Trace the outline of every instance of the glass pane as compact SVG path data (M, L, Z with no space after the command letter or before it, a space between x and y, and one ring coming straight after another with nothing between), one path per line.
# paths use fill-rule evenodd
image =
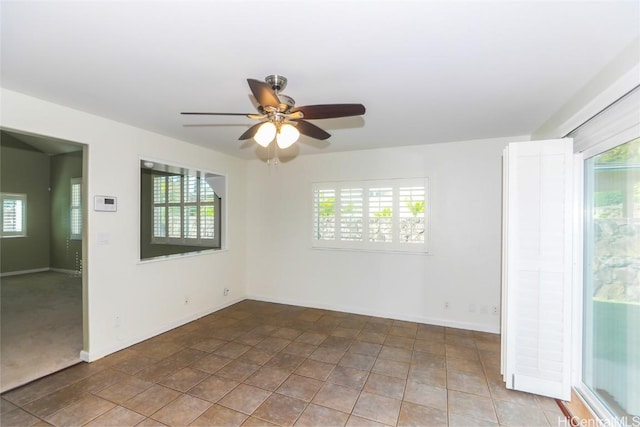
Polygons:
M197 239L198 237L198 210L197 206L184 206L184 238Z
M207 206L200 206L200 239L213 239L215 236L215 211L214 206L205 205Z
M184 203L194 203L198 201L198 180L196 176L184 176Z
M170 176L166 177L168 185L168 203L181 203L181 189L182 177L177 175L173 175L175 176Z
M200 202L214 202L214 194L215 194L213 190L206 180L204 178L200 178L199 180L200 184Z
M393 218L392 214L393 202L393 188L373 188L369 189L369 241L374 242L392 242L393 238Z
M166 228L166 208L163 206L154 207L153 214L153 236L158 238L162 238L167 237Z
M321 189L314 191L314 235L317 240L335 240L335 189Z
M166 177L162 176L153 176L153 199L154 203L165 203L166 185Z
M341 240L346 241L362 241L363 213L363 188L355 188L353 189L342 189L340 192L340 216L341 214L340 224Z
M23 231L23 202L19 199L3 199L3 221L2 228L3 232L19 233Z
M168 225L168 237L173 238L182 238L182 230L181 223L182 225L181 214L181 210L180 206L169 206L168 209L168 219L167 217Z
M400 221L400 228L399 230L401 242L418 243L424 243L425 219L425 188L422 186L414 187L402 187L399 189L400 205L399 211Z
M640 414L640 138L600 154L585 161L585 217L584 254L584 294L583 381L623 423L631 424Z

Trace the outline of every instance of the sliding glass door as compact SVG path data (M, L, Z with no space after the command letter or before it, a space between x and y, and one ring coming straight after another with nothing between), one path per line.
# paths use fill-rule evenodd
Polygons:
M584 165L584 202L585 218L584 241L583 343L583 358L582 381L623 425L640 425L640 137L586 159Z

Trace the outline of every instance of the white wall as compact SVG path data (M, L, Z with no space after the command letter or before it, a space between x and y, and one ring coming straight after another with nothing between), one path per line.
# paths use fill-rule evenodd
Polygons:
M247 291L249 296L257 299L339 310L493 332L499 332L499 316L492 314L492 307L500 307L501 251L501 158L503 147L509 142L528 138L474 141L304 156L276 166L269 166L259 161L251 161L248 170L248 242ZM430 223L430 255L423 255L311 249L312 223L312 204L311 187L313 182L411 177L429 177ZM450 309L444 309L444 301L450 302ZM473 303L476 312L468 311Z
M86 313L88 317L85 324L85 356L90 361L215 310L245 296L244 268L246 259L245 242L246 161L234 158L197 146L3 89L0 125L4 128L88 144L88 162L84 173L88 183L88 224L84 232L89 254L84 260ZM139 263L139 162L142 157L227 175L228 184L227 211L227 234L228 250L211 253L143 263ZM116 213L94 212L92 208L94 195L117 196L118 209ZM223 297L224 286L231 290L229 297ZM189 304L184 304L184 296L189 296Z

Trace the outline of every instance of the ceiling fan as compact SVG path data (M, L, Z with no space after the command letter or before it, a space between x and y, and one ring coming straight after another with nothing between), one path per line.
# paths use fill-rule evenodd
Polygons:
M361 104L326 104L295 107L294 99L280 92L286 87L287 79L280 75L271 75L266 77L264 82L254 79L247 79L250 89L258 104L258 114L244 113L181 112L184 115L206 115L245 116L251 119L260 120L260 122L252 126L240 136L238 140L244 140L252 138L261 146L268 147L275 138L278 147L284 149L295 143L301 134L320 140L328 139L331 135L319 127L306 120L337 118L361 115L365 114L365 107Z

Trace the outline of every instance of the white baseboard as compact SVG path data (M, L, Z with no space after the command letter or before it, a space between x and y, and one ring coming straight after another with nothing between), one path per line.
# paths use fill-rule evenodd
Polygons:
M81 276L81 272L77 270L66 269L54 268L50 268L50 271L67 274Z
M115 346L96 350L82 350L80 356L83 361L92 362L116 352L122 350L156 336L198 319L216 312L246 299L245 295L228 301L223 304L217 306L191 315L174 322L172 322L150 332L134 338L129 339Z
M50 271L50 268L46 267L48 268L43 268L24 270L0 273L0 277L6 277L20 275L36 273L45 272Z
M413 322L468 330L491 333L500 333L499 327L492 327L488 325L466 322L461 322L438 318L422 316L413 316L390 312L382 312L366 308L347 306L343 306L328 304L320 304L308 301L291 300L284 298L275 298L258 295L248 295L247 298L254 300L291 305L350 313Z
M46 267L48 268L43 268L24 270L8 272L0 273L0 277L5 277L21 275L37 273L44 272L55 272L73 275L81 275L77 270L64 269L54 268Z

